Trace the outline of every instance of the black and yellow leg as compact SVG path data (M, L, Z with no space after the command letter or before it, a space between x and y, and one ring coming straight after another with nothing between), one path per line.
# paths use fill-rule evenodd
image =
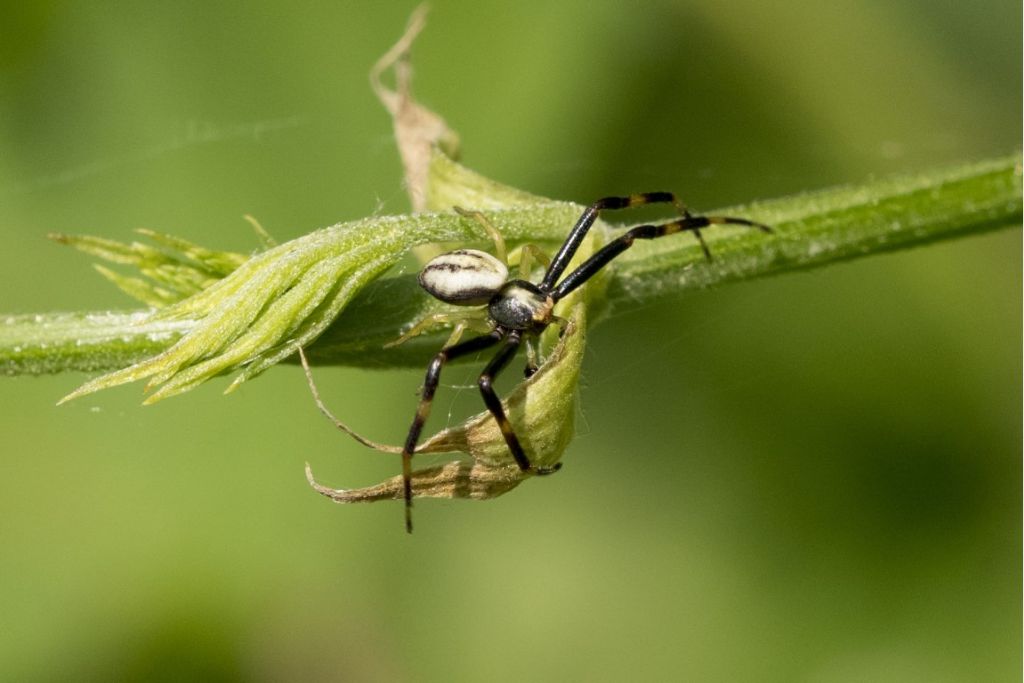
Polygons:
M746 219L727 217L690 215L681 219L661 224L651 224L634 227L619 237L611 241L563 279L551 292L552 297L556 302L584 283L608 263L628 248L638 239L653 239L683 231L689 231L697 235L706 257L710 260L710 253L699 232L702 228L718 224L733 224L757 228L765 232L772 232L769 227Z
M539 475L551 474L559 470L561 466L560 462L552 467L538 467L531 464L521 445L512 425L504 410L500 399L494 390L492 384L494 377L509 364L515 355L521 342L521 335L517 330L509 334L504 346L485 368L477 381L485 404L493 416L512 455L521 470Z
M589 206L579 218L560 249L553 259L540 286L547 291L554 286L572 258L601 211L606 210L617 210L657 203L670 203L676 206L684 216L689 214L673 192L651 192L620 196L606 197L598 200Z
M406 530L411 533L412 529L411 509L412 505L412 478L411 459L415 451L423 428L430 414L432 401L439 383L441 371L445 363L458 357L474 353L494 345L502 339L503 334L497 331L488 335L474 338L443 350L435 355L428 367L415 417L410 427L402 452L402 471L405 506L405 518Z
M710 251L700 231L702 227L718 224L732 224L754 227L766 232L771 232L770 227L746 219L720 216L700 216L692 214L673 192L649 192L616 197L608 197L597 200L585 210L571 231L566 241L553 259L540 286L547 292L553 289L587 233L597 218L600 211L607 210L618 210L652 204L664 203L673 205L682 216L682 220L673 222L683 226L680 229L692 232L700 244L706 258L711 261ZM637 234L634 238L650 238ZM594 273L595 269L590 271L588 277ZM606 263L612 258L608 258L601 263ZM653 237L671 233L665 232ZM568 290L574 289L578 284Z

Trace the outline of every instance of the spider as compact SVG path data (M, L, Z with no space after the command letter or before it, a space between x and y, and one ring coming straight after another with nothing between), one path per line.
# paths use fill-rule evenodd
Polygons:
M601 198L586 208L551 261L532 247L525 247L520 260L519 279L510 279L503 239L482 214L455 208L460 214L480 221L495 242L497 256L473 249L460 249L442 254L429 261L419 274L419 283L429 294L446 303L462 306L486 307L486 321L478 315L438 314L419 322L393 344L401 342L440 322L457 322L449 340L428 365L417 409L401 452L406 530L411 533L412 484L411 460L430 412L442 369L447 362L500 344L499 350L481 371L477 383L486 407L493 416L518 467L527 474L548 475L560 470L561 462L547 468L531 464L493 387L494 378L510 364L522 344L528 347L527 378L538 368L531 341L553 323L563 328L567 322L552 313L557 302L582 285L638 239L652 239L687 230L696 237L708 262L712 256L700 230L711 225L731 224L756 228L770 234L772 228L740 217L693 215L672 192L652 192ZM636 226L611 241L563 278L563 273L600 212L660 203L673 204L682 216L669 222ZM530 256L547 266L540 282L528 281ZM460 336L468 327L475 327L484 334L459 343Z

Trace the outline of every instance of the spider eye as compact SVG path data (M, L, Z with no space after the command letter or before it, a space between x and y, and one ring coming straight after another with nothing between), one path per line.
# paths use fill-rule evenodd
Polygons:
M507 280L508 274L507 266L492 255L478 250L464 249L445 253L429 261L419 275L419 282L424 289L439 300L452 304L469 306L486 304Z

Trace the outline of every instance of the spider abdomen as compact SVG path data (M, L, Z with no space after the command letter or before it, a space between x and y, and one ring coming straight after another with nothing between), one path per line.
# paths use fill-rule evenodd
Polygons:
M500 326L513 330L526 330L542 328L551 322L552 311L554 304L553 299L532 283L521 280L514 280L507 283L493 296L488 305L488 312L492 320Z
M504 285L508 276L507 266L489 253L471 249L461 249L440 255L428 262L419 275L419 282L424 289L436 298L450 304L471 306L486 304Z

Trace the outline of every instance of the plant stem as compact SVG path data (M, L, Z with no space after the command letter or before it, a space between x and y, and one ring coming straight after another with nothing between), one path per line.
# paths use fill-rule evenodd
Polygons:
M193 320L161 321L151 320L149 310L117 311L10 315L0 317L0 374L13 375L27 374L36 375L72 371L96 372L125 366L164 350L196 325Z
M659 240L637 244L617 261L609 284L608 301L615 308L676 295L691 288L704 288L725 282L808 268L990 230L1020 226L1022 214L1021 197L1021 157L1016 155L970 164L761 202L727 210L735 215L751 216L774 227L776 237L766 242L758 234L731 228L734 238L711 243L715 259L711 264L701 259L697 245L685 240Z
M638 243L612 264L604 300L612 309L643 304L692 289L826 264L960 236L1021 225L1021 156L1016 155L965 165L725 209L720 213L744 216L772 225L776 234L769 236L740 228L716 228L706 233L715 261L706 263L695 241L685 236ZM195 325L191 320L153 320L143 311L126 312L72 313L8 316L0 321L0 372L9 375L120 368L167 348ZM342 314L308 350L312 363L389 367L419 365L438 347L437 336L425 335L395 348L382 348L403 326L437 309L438 305L420 291L414 275L376 280L360 292ZM565 232L577 210L570 205L546 203L489 213L495 225L509 226L512 239L552 242L554 217L566 218ZM410 230L418 222L410 218Z

